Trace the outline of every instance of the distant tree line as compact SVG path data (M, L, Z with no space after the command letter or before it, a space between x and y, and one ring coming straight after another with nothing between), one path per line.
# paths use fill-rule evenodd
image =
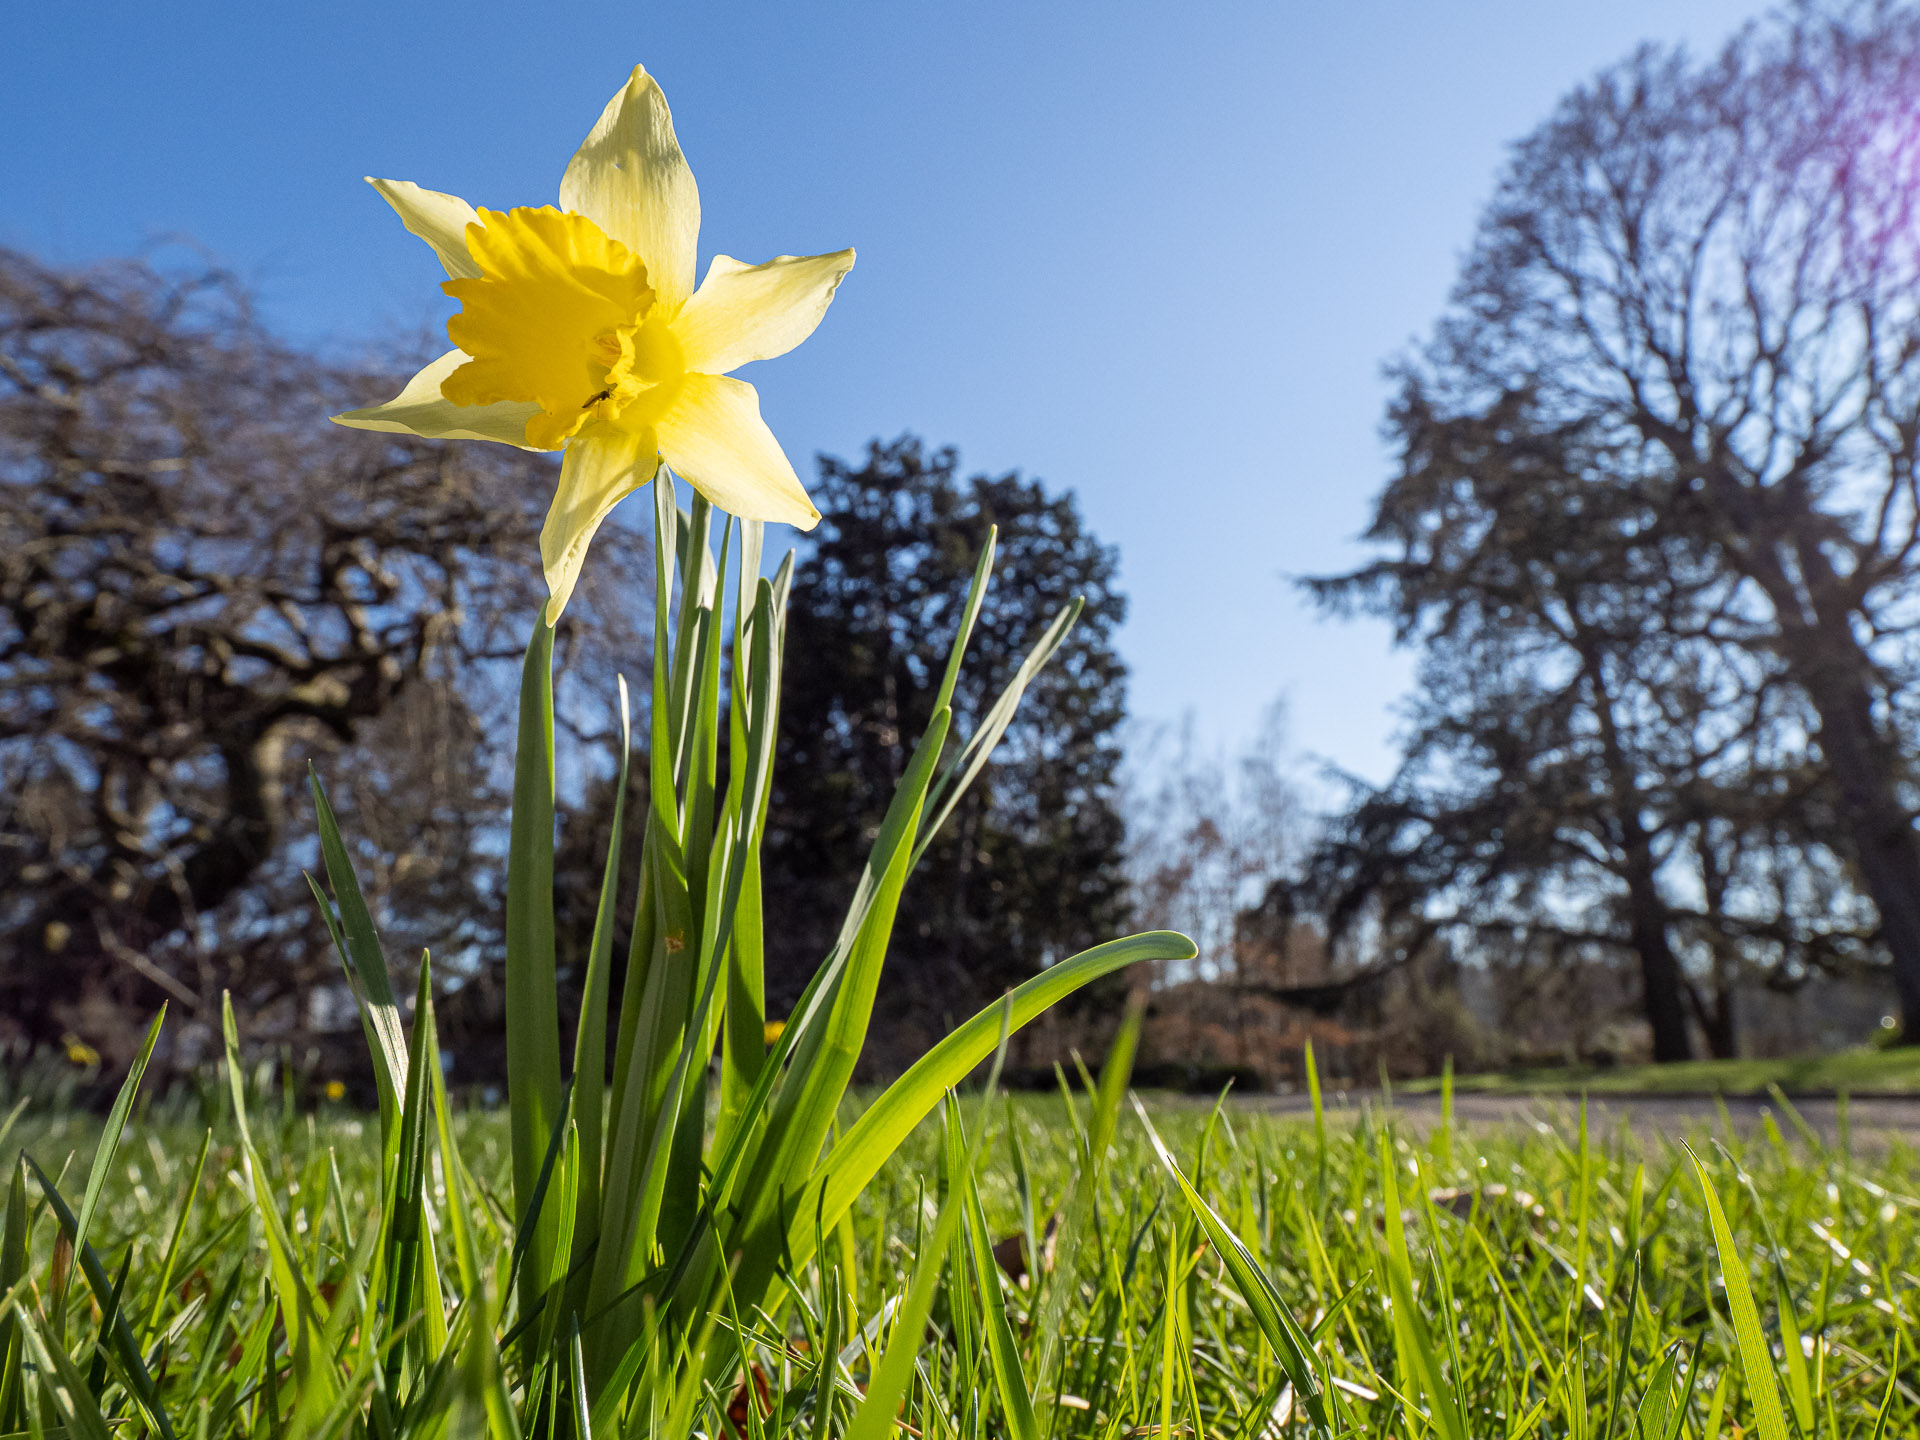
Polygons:
M1753 996L1857 979L1891 986L1908 1036L1920 1037L1920 127L1920 10L1840 0L1798 5L1745 29L1712 60L1649 46L1577 89L1515 149L1432 338L1398 363L1386 430L1398 460L1371 513L1372 562L1304 583L1328 611L1381 616L1420 657L1397 774L1312 823L1270 736L1234 772L1186 749L1123 795L1117 558L1087 530L1074 499L1020 475L973 476L911 435L818 467L821 525L800 547L765 873L770 1012L791 1004L822 955L934 691L976 556L998 526L1000 563L956 708L965 734L1060 606L1081 596L1082 620L907 892L867 1064L888 1071L1019 979L1136 921L1193 930L1203 954L1179 972L1117 981L1031 1043L1096 1048L1120 987L1151 983L1147 1062L1258 1069L1309 1037L1348 1071L1432 1064L1551 1012L1585 1045L1607 1012L1631 1005L1656 1060L1737 1053ZM124 264L70 272L0 251L0 1042L83 1036L111 1053L164 998L202 1039L224 989L260 1032L328 1066L359 1055L337 970L299 874L314 863L307 767L333 789L394 957L431 945L446 989L442 1022L460 1079L483 1083L499 1069L500 839L513 666L538 589L534 542L553 481L550 456L340 431L323 419L390 383L275 341L229 277ZM648 540L616 522L562 631L568 752L557 876L564 1009L583 965L612 803L608 705L615 671L645 672Z
M1890 973L1908 1036L1920 1036L1920 837L1915 834L1920 526L1920 18L1910 6L1801 5L1745 29L1712 60L1650 46L1576 90L1515 150L1432 340L1400 365L1387 431L1400 459L1367 531L1382 558L1310 586L1329 610L1383 615L1422 656L1401 771L1384 788L1361 787L1308 861L1300 892L1338 937L1370 928L1373 958L1388 965L1440 940L1498 964L1554 966L1605 953L1631 961L1655 1059L1736 1053L1735 995L1744 985L1790 989L1817 975Z

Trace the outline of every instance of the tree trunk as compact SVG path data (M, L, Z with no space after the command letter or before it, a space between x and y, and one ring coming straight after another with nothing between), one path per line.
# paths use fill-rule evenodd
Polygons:
M1711 1000L1703 993L1703 987L1689 984L1688 993L1711 1056L1716 1059L1735 1059L1738 1055L1736 996L1741 969L1740 957L1730 937L1725 902L1729 879L1727 868L1722 866L1712 844L1712 816L1698 819L1695 846L1700 863L1700 884L1703 895L1706 938L1711 958Z
M1656 1064L1693 1059L1681 971L1667 932L1667 905L1658 893L1651 850L1643 834L1630 837L1623 875L1628 887L1628 918L1631 944L1639 957L1643 990L1643 1009L1652 1031L1653 1055Z
M1863 885L1876 905L1902 1010L1903 1030L1908 1040L1920 1040L1920 850L1906 809L1897 799L1888 759L1872 725L1867 686L1827 672L1837 668L1823 664L1803 683L1821 721L1817 737L1841 802L1841 814Z
M1627 911L1631 945L1640 960L1644 1013L1652 1031L1653 1057L1657 1064L1694 1058L1687 1020L1684 979L1668 933L1668 907L1659 892L1652 841L1641 819L1642 800L1639 783L1620 738L1602 652L1592 637L1582 634L1578 646L1599 732L1614 814L1613 829L1621 860L1618 875L1628 888Z
M1710 1055L1716 1059L1730 1060L1738 1058L1738 1038L1735 993L1730 989L1720 989L1714 1005L1701 1007L1700 1022L1707 1041Z
M1820 721L1816 737L1840 801L1839 814L1863 885L1876 907L1902 1011L1903 1035L1908 1043L1920 1042L1920 845L1908 807L1899 800L1900 760L1895 747L1882 736L1873 718L1874 666L1852 629L1852 608L1843 593L1843 583L1816 545L1801 544L1793 552L1806 588L1806 604L1782 604L1799 598L1767 587L1782 624L1782 650L1793 678L1805 692ZM1791 585L1782 572L1774 584Z

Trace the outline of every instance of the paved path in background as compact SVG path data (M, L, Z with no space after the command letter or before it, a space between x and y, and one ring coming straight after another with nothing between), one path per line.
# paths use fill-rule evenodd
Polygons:
M1624 1121L1643 1134L1680 1138L1695 1131L1719 1126L1722 1102L1737 1129L1743 1132L1759 1127L1762 1116L1772 1112L1783 1131L1793 1134L1793 1122L1768 1097L1706 1097L1659 1095L1598 1095L1588 1099L1589 1128L1610 1130ZM1569 1126L1578 1120L1578 1098L1566 1095L1456 1094L1455 1115L1459 1122L1500 1126ZM1894 1138L1920 1146L1920 1095L1852 1098L1848 1103L1848 1120L1854 1140L1882 1144ZM1838 1103L1835 1099L1805 1098L1792 1102L1800 1115L1824 1140L1832 1141L1839 1134ZM1240 1103L1246 1108L1280 1115L1309 1116L1312 1106L1306 1094L1244 1097ZM1396 1114L1425 1126L1437 1122L1440 1110L1439 1096L1394 1094L1392 1105ZM1380 1106L1379 1092L1335 1092L1326 1096L1329 1115L1351 1120L1365 1105Z

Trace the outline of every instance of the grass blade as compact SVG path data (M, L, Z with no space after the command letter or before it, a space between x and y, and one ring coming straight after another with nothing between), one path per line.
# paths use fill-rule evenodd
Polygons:
M76 1254L85 1247L93 1218L124 1134L129 1115L165 1020L166 1008L164 1004L150 1025L141 1048L121 1086L98 1143L72 1238ZM62 1333L67 1290L63 1289L56 1298L54 1328L56 1335ZM96 1291L96 1297L103 1305L107 1303L106 1294Z
M28 1219L25 1162L17 1157L12 1168L4 1226L0 1228L0 1298L12 1295L16 1288L24 1285L28 1272ZM9 1306L0 1315L0 1432L16 1431L24 1424L25 1400L23 1368L25 1340L20 1327L25 1323L17 1307Z
M314 803L324 866L339 909L338 919L311 875L307 879L347 972L370 1042L381 1105L383 1133L390 1143L405 1082L405 1040L388 965L330 803L315 771L309 766L309 787Z
M973 1171L969 1168L963 1178L966 1238L986 1331L989 1358L1011 1440L1040 1440L1039 1425L1032 1407L1031 1396L1007 1313L999 1264L994 1257ZM1037 1277L1038 1259L1033 1259Z
M1745 1266L1716 1190L1699 1156L1688 1145L1685 1151L1692 1162L1703 1195L1735 1333L1741 1370L1754 1410L1755 1426L1761 1440L1788 1440L1788 1431L1770 1351L1761 1325Z
M1383 1194L1385 1244L1381 1267L1392 1309L1392 1331L1403 1374L1410 1376L1429 1407L1428 1421L1445 1440L1469 1440L1465 1424L1457 1404L1453 1387L1447 1383L1430 1331L1418 1307L1404 1226L1392 1142L1384 1128L1377 1137Z
M969 1191L964 1183L951 1186L930 1235L923 1235L912 1278L896 1315L892 1333L870 1381L868 1391L848 1425L845 1440L885 1440L893 1433L897 1416L912 1379L932 1304L939 1285L939 1273L961 1225ZM980 1128L965 1159L964 1178L968 1180L976 1173L984 1141L1006 1036L1010 1031L1010 1007L1003 1007L996 1059L982 1098Z
M66 1433L75 1440L111 1440L111 1431L83 1377L58 1340L50 1346L39 1325L29 1323L25 1327L26 1348L39 1377L39 1387L51 1410L64 1421Z
M1145 1108L1135 1096L1134 1107L1158 1158L1177 1184L1194 1217L1225 1264L1261 1330L1294 1388L1296 1398L1322 1432L1331 1433L1332 1427L1311 1342L1258 1261L1235 1232L1218 1215L1186 1177L1147 1116Z
M268 1244L270 1279L279 1303L298 1398L290 1428L295 1437L303 1436L338 1396L337 1372L322 1348L322 1329L314 1296L307 1282L305 1270L282 1222L274 1193L252 1138L244 1101L244 1079L240 1061L238 1037L230 997L223 997L223 1021L227 1075L236 1124L240 1132L243 1167Z
M107 1328L106 1342L111 1345L128 1388L163 1440L172 1440L174 1433L168 1417L159 1402L157 1388L142 1357L133 1333L123 1314L116 1314ZM74 1252L93 1294L103 1307L109 1305L114 1286L94 1246L89 1242ZM30 1157L26 1157L51 1211L69 1239L78 1231L78 1219L52 1180Z
M916 864L984 767L1011 724L1026 689L1067 637L1083 608L1084 600L1078 597L1059 611L964 745L947 766L926 801L933 818L920 829L911 863Z
M1051 1379L1067 1305L1078 1279L1082 1249L1093 1223L1099 1185L1129 1083L1144 1017L1144 1000L1137 994L1130 1002L1103 1063L1088 1124L1083 1158L1062 1208L1065 1216L1057 1241L1055 1273L1041 1310L1034 1377L1050 1398L1049 1432L1059 1424L1058 1397L1063 1385Z

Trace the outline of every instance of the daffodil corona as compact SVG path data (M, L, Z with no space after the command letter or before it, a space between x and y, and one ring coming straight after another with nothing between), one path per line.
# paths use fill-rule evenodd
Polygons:
M455 348L421 370L393 401L334 417L343 425L436 438L481 439L564 453L560 481L540 539L553 624L574 589L591 536L619 500L652 479L663 460L721 508L737 516L810 528L820 517L760 413L755 389L727 372L792 349L814 330L855 258L852 249L810 257L783 256L756 267L716 255L697 290L693 284L699 225L699 197L658 84L638 66L565 169L557 207L476 210L462 199L399 181L369 179L411 231L432 246L450 277L442 288L462 305L447 327Z

